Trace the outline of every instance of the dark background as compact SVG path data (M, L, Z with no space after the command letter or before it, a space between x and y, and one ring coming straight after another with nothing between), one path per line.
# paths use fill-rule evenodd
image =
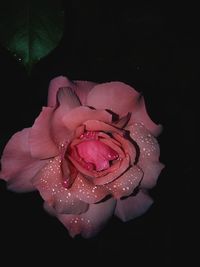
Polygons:
M65 5L66 15L66 24L64 37L56 49L36 65L29 78L24 69L4 48L0 47L1 104L0 109L0 150L1 154L6 143L15 132L26 127L30 127L40 112L42 106L46 104L48 84L51 79L59 75L65 75L71 79L88 80L99 82L119 80L131 85L143 93L149 114L154 121L163 125L165 129L158 139L161 147L161 160L166 166L161 174L157 185L151 192L155 202L149 211L141 217L124 224L114 217L97 237L88 240L78 237L71 239L64 227L58 220L49 216L42 208L42 200L37 192L20 194L7 191L5 182L0 180L0 226L1 260L4 256L8 266L12 263L26 265L28 258L32 264L50 263L58 265L77 264L80 259L81 264L96 264L121 263L131 266L173 266L172 257L174 251L173 246L177 238L176 224L182 237L182 247L187 251L188 244L187 240L191 233L186 230L193 217L190 208L190 204L196 165L193 150L197 143L197 116L195 110L198 65L197 59L198 47L196 38L197 34L197 15L196 8L182 3L176 6L168 1L162 1L159 5L151 1L135 1L116 3L97 1L70 1ZM182 260L185 254L183 249L181 256Z

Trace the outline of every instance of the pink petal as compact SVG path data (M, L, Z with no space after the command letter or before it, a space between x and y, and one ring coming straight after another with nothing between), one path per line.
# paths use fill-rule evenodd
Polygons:
M52 116L54 110L53 109L48 107L43 107L42 111L38 117L35 121L30 131L30 135L29 139L31 152L32 157L42 159L53 157L57 155L58 155L59 151L51 137L51 130L50 128Z
M121 145L121 144L114 139L112 138L104 138L100 139L102 143L106 144L108 146L118 153L119 158L124 158L125 156L125 154ZM105 133L100 133L99 136L100 136Z
M122 146L125 153L126 154L128 154L130 158L130 165L134 164L136 156L136 150L133 144L128 140L124 137L123 137L117 133L113 133L113 136L121 145Z
M47 212L52 216L56 216L56 211L48 202L44 201L43 203L43 207L46 212Z
M143 171L144 172L144 176L141 182L141 187L147 189L149 189L155 186L157 182L157 180L161 172L165 165L157 161L141 160L138 164Z
M104 227L107 222L112 216L115 208L116 202L116 201L112 198L108 200L97 204L91 204L87 212L80 215L65 215L59 214L57 215L59 220L63 223L68 230L70 235L73 237L79 234L86 238L90 238L94 236Z
M67 77L61 76L55 77L57 78L52 79L49 85L48 96L48 106L53 107L55 107L57 103L57 93L59 89L59 88L64 87L69 87L73 89L75 86Z
M52 125L52 130L54 138L54 140L57 140L62 143L69 142L69 138L73 137L74 133L74 131L86 121L89 119L94 119L107 122L108 123L110 123L112 119L112 115L107 112L103 110L93 110L87 107L82 106L73 109L69 112L65 113L60 113L58 109L55 112L53 116ZM72 136L69 135L71 134Z
M78 98L71 88L63 88L65 87L58 89L58 94L57 94L59 105L55 110L53 115L52 118L52 134L55 141L58 145L67 141L70 141L65 137L69 137L69 134L73 132L73 128L72 130L68 124L67 127L63 121L65 117L69 117L69 114L74 113L74 110L77 110L77 108L83 108L80 105ZM74 116L73 118L69 118L74 121ZM80 116L80 114L76 114L76 116Z
M88 95L87 100L87 105L93 107L97 109L108 109L120 115L120 116L127 115L127 113L132 111L137 104L137 103L139 99L140 95L135 89L128 85L124 83L120 82L110 82L108 83L104 83L97 85L92 89Z
M146 109L145 102L143 97L141 97L139 103L138 101L138 105L137 109L133 109L130 121L129 121L128 125L130 125L136 122L144 124L144 125L154 136L158 136L161 132L162 131L162 127L160 124L158 125L153 122L149 116Z
M84 202L79 200L75 195L65 191L66 192L62 191L59 193L55 195L53 206L58 213L63 214L80 214L87 211L89 206L88 204Z
M117 203L115 211L115 215L119 218L124 222L131 220L139 216L140 216L148 210L153 203L153 201L148 194L145 193L140 190L136 196L131 196L125 199L121 200L117 200Z
M134 166L130 168L130 169L117 179L110 183L103 185L95 185L90 181L86 179L83 175L79 174L76 179L72 187L72 190L76 197L83 201L87 203L94 203L98 202L104 198L109 195L112 196L117 199L132 194L133 190L138 186L143 176L143 172L136 166Z
M1 159L1 163L2 169L0 175L1 178L8 182L8 189L19 192L23 192L35 190L35 188L32 183L31 180L34 175L46 164L46 160L39 161L31 157L30 150L29 142L29 138L30 128L27 128L13 135L7 144L5 148Z
M58 97L59 106L55 109L55 111L53 115L53 121L52 119L53 126L62 124L62 121L65 116L75 109L81 106L77 96L76 95L72 90L71 88L60 88L58 91L57 97Z
M110 120L110 122L103 120L105 121L100 121L97 119L93 119L91 118L84 122L85 127L87 131L98 131L112 133L116 133L114 132L121 134L122 136L123 132L119 129L117 128L112 126L109 124L107 124L112 122ZM112 118L111 116L110 119Z
M144 176L142 182L141 181L141 186L145 188L151 188L155 186L159 175L161 171L164 167L165 166L161 163L159 161L160 152L159 145L156 139L143 125L139 123L136 123L126 128L130 131L130 135L133 140L138 144L140 151L139 160L137 164L143 171L144 172Z
M159 159L160 152L159 145L155 137L140 123L135 123L132 125L127 127L127 131L128 129L130 132L130 136L138 145L140 149L140 160L145 160L147 159L153 161L158 161Z
M68 128L72 130L75 130L79 125L84 124L85 121L90 120L96 120L101 121L107 123L111 123L112 118L111 114L103 110L93 110L87 107L85 107L81 106L81 107L74 109L63 117L63 124Z
M58 104L59 102L60 106L59 108L62 110L60 112L66 113L71 110L81 105L78 97L74 91L69 87L60 87L57 94Z
M98 186L94 185L91 181L87 180L84 176L79 173L71 189L74 195L79 199L87 203L95 203L100 201L101 200L110 193L106 187L102 186Z
M61 159L60 157L55 157L54 159L50 160L48 164L34 177L33 182L34 186L38 189L43 199L59 213L69 213L78 214L84 212L88 209L88 204L85 203L76 198L76 197L70 189L64 188L62 184Z
M87 97L92 88L96 85L96 83L87 81L74 81L74 82L76 86L76 88L74 89L80 100L82 105L86 105Z
M57 97L57 91L62 87L68 87L72 88L79 98L81 102L82 105L86 105L86 101L87 97L88 94L91 90L96 84L96 83L88 81L70 81L67 77L61 76L59 76L51 80L49 87L48 98L48 106L54 107L55 105L56 107Z
M113 122L113 124L114 126L122 129L123 128L127 125L131 117L131 113L129 112L130 113L126 113L128 114L120 118L115 122Z
M133 166L129 169L123 174L118 178L112 182L106 185L105 186L112 195L114 198L119 199L122 197L128 196L133 193L133 191L139 184L143 177L143 173L140 168L137 167L137 166Z
M93 183L96 185L104 185L113 181L116 179L129 168L130 164L130 159L129 155L126 155L125 158L119 161L118 160L119 166L116 165L118 164L113 165L112 167L115 167L115 165L118 167L112 171L109 169L110 172L106 175L101 177L94 177L93 179Z

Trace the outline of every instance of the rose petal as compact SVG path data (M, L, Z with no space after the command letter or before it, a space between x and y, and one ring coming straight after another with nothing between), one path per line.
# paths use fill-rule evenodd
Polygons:
M97 120L98 119L93 119L91 118L84 122L84 124L86 128L87 131L100 131L108 133L112 133L111 134L115 132L121 134L121 135L123 134L122 130L119 129L112 126L106 123L110 123L107 121L108 122L104 121L105 122L101 121Z
M106 187L102 186L98 186L94 185L91 181L87 180L83 175L79 173L71 189L71 190L76 197L82 201L83 201L87 203L94 203L98 202L104 198L110 193Z
M57 95L59 105L56 109L54 113L53 119L53 123L55 124L57 119L58 123L59 123L60 119L61 119L66 116L71 111L72 111L77 108L80 107L80 102L77 95L75 94L71 88L63 87L61 88L59 88Z
M84 133L85 128L84 125L80 125L82 126L77 127L75 131L75 136L73 137L78 138Z
M107 188L109 192L111 192L113 197L117 199L121 198L122 197L128 196L133 193L133 191L139 184L143 177L143 173L140 168L137 167L137 166L133 166L129 169L117 179L110 183L106 185L106 189Z
M69 87L73 89L76 93L80 100L82 105L86 105L86 101L87 97L88 94L91 90L96 84L95 82L87 81L71 81L66 77L63 76L59 76L51 80L49 87L48 98L48 106L52 106L53 107L55 106L57 101L57 97L56 97L58 89L62 87Z
M135 89L128 85L124 83L120 82L110 82L108 83L104 83L97 85L92 89L88 95L87 100L87 105L91 106L97 109L108 109L116 113L121 116L126 115L127 115L127 113L132 111L133 109L137 104L140 95Z
M76 88L74 89L80 100L82 105L86 105L87 97L92 88L96 85L96 83L87 81L74 81L74 82L76 86Z
M42 160L44 161L35 161L35 162L24 167L22 171L16 174L16 176L9 180L7 184L8 189L12 191L19 192L29 192L37 189L32 185L31 181L32 177L34 177L37 172L45 166L46 162L46 160Z
M113 123L114 126L120 128L124 128L128 123L131 117L131 113L129 112L128 114L120 118L120 119Z
M57 147L52 139L51 135L50 122L51 124L52 115L54 110L53 109L48 107L43 107L42 111L38 117L35 121L30 131L30 138L29 136L30 148L32 157L43 159L52 157L57 156L59 152Z
M139 102L138 103L137 109L134 109L133 107L131 118L128 124L129 125L130 125L136 122L144 124L147 129L155 136L158 136L161 132L162 131L162 127L160 124L158 125L153 122L149 116L146 109L145 102L143 97L141 97Z
M105 225L106 223L112 216L115 208L116 202L114 199L110 198L109 200L95 204L91 204L87 212L80 215L63 215L57 214L58 218L65 226L68 230L70 235L73 237L79 234L86 238L90 238L95 236Z
M85 203L76 198L76 196L72 193L70 189L64 188L62 184L61 159L60 157L55 157L55 158L51 160L50 159L48 164L34 177L33 182L34 186L38 189L43 199L48 202L48 204L52 206L57 212L62 213L67 213L78 214L84 212L88 209L88 204Z
M80 101L78 97L72 88L68 87L60 87L57 93L57 98L60 105L59 109L61 109L61 112L66 113L71 110L81 105Z
M124 152L130 156L130 165L131 165L135 162L136 154L136 150L133 144L128 140L124 137L123 137L117 133L113 133L113 137L118 141L119 141L121 145L123 148Z
M148 159L154 161L158 161L159 159L160 152L159 145L155 137L140 123L135 123L132 125L127 127L127 131L128 129L130 132L130 136L138 145L140 149L140 157L139 155L140 160L144 160Z
M129 168L130 164L130 159L129 155L125 155L125 156L126 157L119 161L116 162L120 164L119 165L114 171L109 170L109 173L107 175L100 177L94 177L93 179L93 183L96 185L104 185L113 181L116 179ZM112 166L114 168L116 164Z
M141 162L140 160L138 164L143 171L144 172L144 176L141 182L141 187L148 189L149 189L155 186L157 182L157 180L161 172L164 167L164 164L161 163L156 161L152 161L146 160L148 161L143 160Z
M49 85L48 94L48 106L53 107L55 107L57 103L57 93L59 89L59 88L64 87L69 87L73 89L75 86L67 77L61 76L55 77L57 78L52 79Z
M110 123L112 119L112 115L107 112L103 110L93 110L87 107L85 107L81 106L73 109L69 112L65 114L61 114L60 112L56 110L53 116L52 125L52 130L55 142L58 139L60 143L64 143L70 140L70 134L74 135L73 131L74 131L86 121L89 119L95 119L100 121L104 121L108 123Z
M125 199L121 200L117 200L117 203L115 211L115 215L119 218L124 222L131 220L137 217L142 215L144 213L149 209L153 202L153 201L148 194L145 193L140 190L136 196L131 196Z
M119 156L120 159L121 157L121 159L125 157L125 155L123 149L121 148L121 144L118 145L114 142L116 142L116 140L112 138L107 138L105 139L101 139L101 142L107 145L117 152Z
M67 194L66 190L63 194L63 192L61 192L55 196L54 202L53 206L58 213L63 214L79 214L83 213L87 211L89 206L88 204L82 201L81 201L72 194L69 191Z
M43 203L43 207L47 213L48 212L51 216L56 216L56 211L48 202L44 201Z
M130 135L133 140L138 144L140 151L139 159L137 165L143 170L144 174L143 181L142 179L141 185L142 187L147 188L152 188L156 183L159 175L164 166L163 164L159 162L160 151L158 142L155 138L143 125L139 123L135 123L135 124L128 127L126 128L130 131Z
M48 162L45 160L39 161L32 158L30 153L29 138L30 128L27 128L13 135L7 144L5 148L1 159L1 163L2 169L0 175L1 178L8 182L8 189L19 192L23 192L36 190L31 181L32 177Z
M75 129L86 121L89 120L97 120L101 122L110 123L112 119L112 118L111 114L103 110L93 110L87 107L84 107L82 106L75 109L74 109L63 117L63 124L68 128L72 130L76 130Z
M104 198L109 195L111 195L115 198L118 199L122 197L130 195L133 191L139 184L143 176L143 172L137 166L133 166L126 172L117 179L110 183L103 185L96 185L91 182L92 181L87 180L84 176L79 173L71 189L75 196L81 200L87 203L94 203L98 202Z

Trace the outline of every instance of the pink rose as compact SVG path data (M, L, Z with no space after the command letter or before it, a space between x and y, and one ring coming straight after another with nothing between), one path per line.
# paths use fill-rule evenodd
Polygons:
M1 160L2 171L1 169L0 177L8 182L8 189L19 192L38 190L44 200L44 208L51 214L56 216L66 227L72 237L78 234L88 238L98 233L108 220L114 214L123 221L128 221L144 213L151 205L153 201L148 194L147 190L153 187L164 165L159 162L159 146L155 138L161 131L161 126L152 122L147 113L143 97L130 86L121 82L112 82L100 84L84 81L70 81L65 77L60 76L52 80L49 87L48 106L44 107L31 128L26 128L12 136L5 148Z

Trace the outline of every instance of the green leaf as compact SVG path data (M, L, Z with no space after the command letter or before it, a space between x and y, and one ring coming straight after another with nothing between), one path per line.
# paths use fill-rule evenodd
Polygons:
M18 60L22 62L28 71L29 73L34 65L42 58L49 54L59 43L62 37L64 29L64 11L62 7L62 1L56 0L53 1L49 0L21 0L13 1L5 0L0 2L0 43L10 51Z

